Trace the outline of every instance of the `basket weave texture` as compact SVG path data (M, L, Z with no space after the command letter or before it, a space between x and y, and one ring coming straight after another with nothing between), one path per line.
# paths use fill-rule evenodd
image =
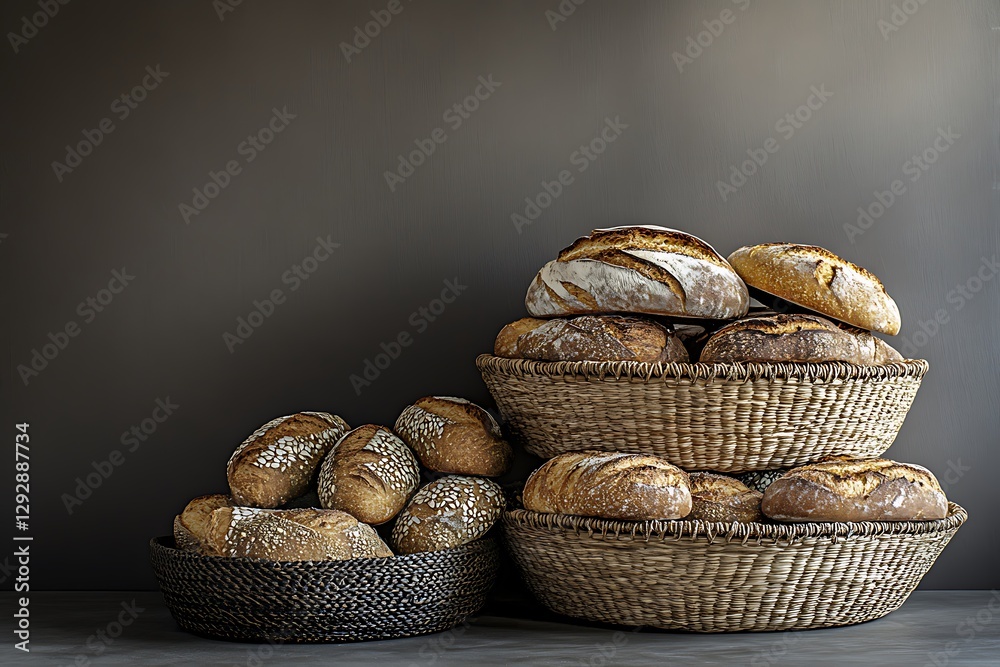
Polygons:
M860 366L841 362L807 363L668 364L639 362L545 362L480 355L476 363L512 434L530 452L546 459L567 452L594 449L658 455L685 469L736 472L796 467L834 454L867 458L879 456L892 444L928 368L927 361L915 360L876 366Z
M442 631L454 627L481 608L496 576L500 550L495 538L487 537L454 549L384 558L325 561L281 562L258 559L203 556L176 549L172 537L160 537L150 542L152 565L170 613L184 630L219 639L284 643L359 641L403 637Z
M507 547L533 594L556 613L612 624L703 632L764 631L817 628L859 623L881 617L903 603L967 517L965 509L951 503L948 518L933 521L783 524L745 523L726 524L691 521L627 522L517 510L504 513L503 521Z

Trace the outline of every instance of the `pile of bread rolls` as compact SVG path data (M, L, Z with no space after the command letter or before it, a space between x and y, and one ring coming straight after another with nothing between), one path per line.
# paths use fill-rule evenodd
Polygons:
M484 536L499 517L506 503L502 488L489 478L504 474L511 464L512 451L489 412L464 399L451 397L424 397L404 409L392 429L370 424L352 429L341 417L323 412L303 412L274 419L253 432L232 454L226 470L231 493L202 496L190 501L173 523L176 546L204 555L257 558L286 561L374 558L454 548ZM421 469L444 475L421 487Z

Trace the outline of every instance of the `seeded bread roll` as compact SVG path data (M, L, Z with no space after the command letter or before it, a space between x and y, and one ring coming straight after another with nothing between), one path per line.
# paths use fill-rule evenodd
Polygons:
M789 302L866 330L872 330L891 335L898 334L900 327L900 315L894 300L887 294L881 281L870 272L820 247L786 243L770 243L739 248L729 256L729 262L747 285Z
M261 558L278 561L331 560L344 560L356 558L392 557L392 552L372 528L344 512L317 509L267 510L244 507L224 507L213 512L209 536L209 543L214 556Z
M492 477L502 475L509 469L513 454L510 445L502 439L499 425L486 410L464 399L455 397L436 396L422 398L402 411L393 429L413 450L425 468L439 472Z
M399 554L436 551L457 547L470 542L484 535L499 517L505 505L505 500L501 487L489 479L450 475L422 487L398 517L392 532L392 543Z
M733 476L749 488L756 491L763 493L771 483L782 476L789 469L773 469L775 470L752 471L736 474Z
M210 526L212 513L220 507L232 507L232 499L226 494L212 494L195 498L188 503L180 515L175 517L173 527L174 537L178 548L199 553L204 553Z
M920 466L883 459L856 459L837 457L793 469L772 483L765 491L762 504L763 513L774 520L788 522L813 522L903 521L940 519L947 516L948 502L937 480L931 472Z
M687 516L693 508L688 474L659 457L633 454L600 452L575 452L556 456L531 474L525 485L522 501L525 508L532 511L629 520L675 519Z
M250 435L237 449L228 462L227 474L232 496L236 504L264 508L276 508L307 492L326 453L350 428L344 420L337 416L321 412L303 412L272 420Z
M508 324L496 338L495 355L510 358L524 358L547 361L602 361L685 362L689 360L686 348L670 326L639 318L619 316L582 316L547 320L527 318Z
M707 472L689 473L692 502L692 510L686 519L729 523L736 522L757 522L761 520L760 506L763 493L751 489L735 478Z
M339 440L325 457L318 477L318 492L322 508L344 510L364 523L377 525L390 520L399 513L417 488L420 480L418 463L409 447L387 428L369 424L350 431Z
M531 316L540 317L603 313L643 313L666 316L729 319L742 316L747 312L749 296L745 285L729 264L707 243L689 234L657 226L628 226L593 231L590 236L579 239L541 269L529 287L525 302Z

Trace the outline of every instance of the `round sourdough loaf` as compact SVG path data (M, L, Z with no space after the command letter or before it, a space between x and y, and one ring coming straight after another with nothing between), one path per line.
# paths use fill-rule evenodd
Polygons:
M233 504L230 496L223 494L211 494L195 498L188 503L180 515L175 517L173 527L174 538L178 548L204 554L211 523L212 513L217 509L224 507L231 507Z
M318 478L318 493L322 507L345 511L365 523L377 525L390 520L403 508L419 484L419 466L410 448L387 428L369 424L350 431L337 442L325 457Z
M481 478L450 475L422 487L399 515L392 531L392 543L399 554L436 551L457 547L479 538L489 530L499 517L505 505L505 499L501 487L493 481Z
M858 327L891 335L898 334L900 327L900 315L897 307L879 279L868 271L820 247L787 243L770 243L739 248L729 256L729 262L747 285L789 302Z
M677 519L687 516L693 508L688 474L657 456L601 452L574 452L556 456L532 473L525 485L522 501L525 508L532 511L627 520Z
M504 326L496 340L495 355L509 358L523 358L547 361L586 361L688 362L689 358L685 347L670 325L665 325L641 318L621 316L578 316L580 317L548 319L525 318Z
M360 522L349 514L335 510L310 509L266 510L244 507L224 507L213 512L209 536L209 543L212 555L269 559L278 561L331 560L345 560L355 558L388 557L394 555L372 527Z
M736 522L757 522L761 520L761 506L762 493L751 489L737 479L728 476L705 472L695 472L689 474L692 503L692 510L686 519L729 523Z
M746 286L726 260L704 241L686 233L657 226L628 226L596 230L560 252L556 260L548 262L538 273L529 287L525 302L528 312L536 317L602 313L641 313L679 317L731 319L747 313L749 298Z
M930 471L920 466L883 459L854 459L846 457L838 457L792 469L767 487L762 502L762 512L771 519L786 522L840 522L929 520L946 518L948 510L948 502L937 480Z
M403 410L395 423L394 430L413 449L423 466L432 471L465 475L500 476L509 469L513 455L510 445L502 438L499 425L487 411L466 399L442 396L423 397Z
M350 427L341 417L321 412L302 412L272 420L251 434L236 450L228 462L227 475L233 499L237 504L263 508L275 508L307 492L315 477L319 466L328 451Z

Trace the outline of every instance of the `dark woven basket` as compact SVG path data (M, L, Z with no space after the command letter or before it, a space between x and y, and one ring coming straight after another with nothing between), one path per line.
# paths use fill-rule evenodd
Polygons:
M335 642L397 638L437 632L452 628L480 609L496 577L500 547L492 536L453 549L383 558L325 561L278 562L259 559L202 556L175 548L173 537L159 537L150 541L152 565L168 608L181 628L199 635L220 639L282 643Z

